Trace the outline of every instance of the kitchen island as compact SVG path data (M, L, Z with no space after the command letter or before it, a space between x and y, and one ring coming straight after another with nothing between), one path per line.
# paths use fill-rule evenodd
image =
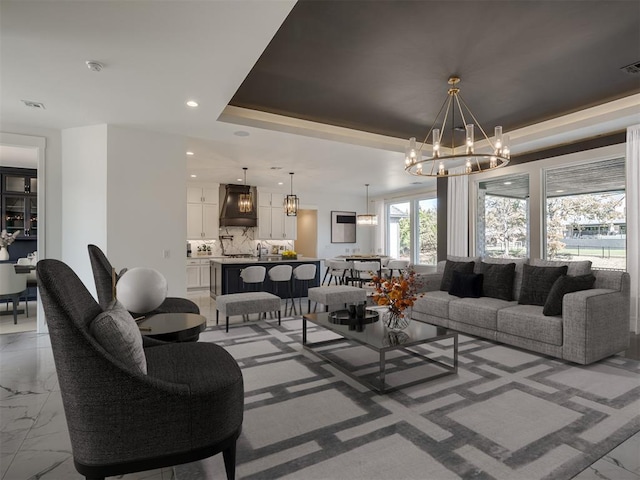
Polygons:
M305 264L312 264L316 265L316 275L314 279L304 286L292 281L293 298L306 297L308 287L320 286L320 263L322 259L306 257L295 259L283 259L269 256L265 258L254 257L248 258L217 258L210 260L210 297L215 298L220 295L244 292L243 283L240 277L240 271L244 268L257 265L266 266L267 272L264 283L262 287L263 291L275 293L277 288L274 283L269 280L268 270L272 267L278 265L290 265L295 269L298 265Z

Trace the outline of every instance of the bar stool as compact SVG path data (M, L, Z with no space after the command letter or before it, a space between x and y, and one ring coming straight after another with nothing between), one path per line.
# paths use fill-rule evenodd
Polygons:
M249 266L241 270L240 275L243 285L243 291L261 291L263 283L265 279L266 273L266 268L263 266Z
M302 292L305 288L305 286L308 291L309 282L315 279L316 271L316 264L302 264L293 269L293 274L295 281L300 283L299 311L302 313L302 309L301 302Z
M263 266L250 266L242 269L240 275L242 282L242 288L243 292L252 292L262 291L267 269ZM243 320L248 321L249 319L248 313L247 315L243 315Z
M284 311L286 316L287 314L288 299L291 299L291 309L295 315L296 314L295 303L293 299L291 283L293 268L291 265L278 265L273 267L268 271L269 279L274 285L275 292L274 293L282 298L280 294L280 288L285 282L288 290L288 297L285 295L285 308Z

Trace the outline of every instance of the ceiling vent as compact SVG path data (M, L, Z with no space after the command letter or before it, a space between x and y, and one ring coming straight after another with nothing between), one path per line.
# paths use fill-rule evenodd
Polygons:
M640 62L636 62L636 63L631 64L621 68L624 72L631 74L639 74L640 72Z
M44 103L32 101L26 100L21 100L27 107L39 109L45 109Z

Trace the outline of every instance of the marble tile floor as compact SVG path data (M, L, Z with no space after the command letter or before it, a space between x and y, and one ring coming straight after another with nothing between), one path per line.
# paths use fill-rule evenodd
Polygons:
M31 300L28 305L29 307L29 314L27 317L24 302L20 302L18 308L24 311L24 313L17 315L17 324L13 324L13 315L4 315L0 316L0 335L10 333L14 333L30 331L35 331L37 327L36 322L36 318L37 304L35 300ZM12 308L10 303L4 304L0 303L0 310L6 311L8 305L9 312Z
M72 461L70 444L48 335L31 332L0 335L0 480L79 480L84 478L76 472ZM580 480L604 480L640 480L640 432L597 461L574 478ZM209 325L215 325L215 301L210 298L207 292L192 292L187 295L198 304ZM126 480L177 480L171 467L117 477ZM634 335L629 353L630 358L638 358L638 335ZM241 322L241 317L232 317L232 323Z

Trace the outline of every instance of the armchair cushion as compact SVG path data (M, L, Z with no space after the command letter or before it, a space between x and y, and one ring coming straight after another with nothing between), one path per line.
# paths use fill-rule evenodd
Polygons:
M133 371L147 375L147 367L142 338L138 327L131 314L115 299L106 309L95 317L89 326L90 333L101 346L111 355Z

